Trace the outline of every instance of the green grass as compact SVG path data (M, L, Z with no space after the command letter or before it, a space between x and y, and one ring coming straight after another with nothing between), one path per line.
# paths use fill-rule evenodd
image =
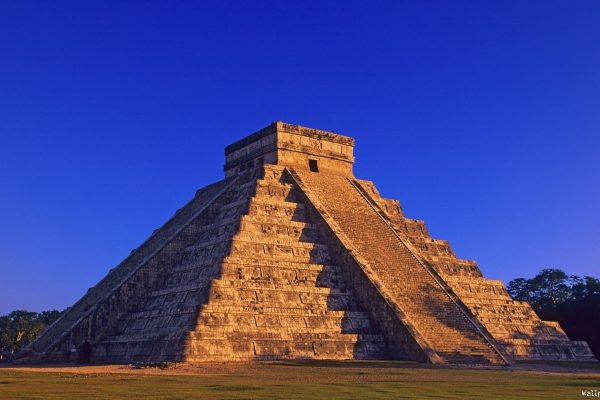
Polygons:
M226 399L403 399L582 399L581 389L600 389L600 374L563 373L559 374L535 373L518 370L485 370L436 368L408 363L378 362L290 363L247 364L224 371L203 370L197 375L176 375L177 371L169 371L167 376L156 370L156 375L100 373L92 374L27 371L15 369L0 369L0 399Z

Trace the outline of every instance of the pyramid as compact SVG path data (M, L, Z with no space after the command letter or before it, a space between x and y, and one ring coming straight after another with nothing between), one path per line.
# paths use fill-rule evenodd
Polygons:
M355 178L352 171L354 139L335 133L277 122L225 148L225 179L197 191L196 196L71 307L32 344L29 350L38 360L63 361L71 348L93 347L92 360L102 362L184 362L289 359L398 359L443 364L507 364L519 360L565 360L586 361L595 359L585 342L570 341L557 323L540 320L528 303L512 300L501 281L484 279L475 262L457 258L447 241L432 239L422 221L406 218L398 201L382 198L372 182Z

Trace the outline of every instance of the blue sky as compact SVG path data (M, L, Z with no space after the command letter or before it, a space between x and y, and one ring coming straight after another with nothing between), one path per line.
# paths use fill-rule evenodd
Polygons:
M571 274L599 276L600 266L600 111L600 1L404 1L382 2L324 1L201 2L175 1L112 1L36 2L8 0L0 4L0 314L16 309L61 309L73 303L193 196L195 190L222 178L223 147L277 119L341 133L356 137L356 176L374 181L384 196L401 200L407 216L425 220L433 237L448 239L459 256L477 260L486 277L507 280L520 276L529 277L545 267L559 267Z

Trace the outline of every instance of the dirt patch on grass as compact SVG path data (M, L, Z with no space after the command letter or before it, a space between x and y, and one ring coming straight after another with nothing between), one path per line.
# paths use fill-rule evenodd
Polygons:
M8 370L51 373L69 373L85 375L99 375L122 374L148 376L190 376L228 376L271 380L304 381L334 383L338 381L346 384L350 380L357 383L423 380L428 380L429 376L436 379L446 376L451 379L455 379L459 376L468 376L472 380L477 374L488 371L511 374L558 375L568 375L586 377L600 377L600 364L596 363L581 364L565 363L520 363L506 367L482 367L474 366L458 367L454 366L446 367L428 365L410 362L392 361L282 361L278 362L220 362L188 364L184 363L153 366L116 364L112 365L51 364L18 366L1 366L0 370Z
M406 362L382 361L288 361L279 362L176 364L146 367L123 365L75 365L71 364L0 367L0 388L0 398L60 399L79 400L83 398L98 399L207 399L272 399L276 398L341 400L356 399L410 399L439 398L461 400L467 398L497 399L523 399L580 398L581 390L600 387L600 371L556 365L517 365L501 368L470 368L442 367Z

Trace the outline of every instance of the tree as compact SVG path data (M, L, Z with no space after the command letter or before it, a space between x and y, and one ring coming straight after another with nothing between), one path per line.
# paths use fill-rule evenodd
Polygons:
M543 269L539 274L534 277L531 283L531 286L534 291L534 298L540 308L548 307L553 308L568 299L570 295L570 291L569 278L566 273L559 269Z
M600 280L586 275L583 279L578 277L573 277L574 284L571 288L571 299L578 300L584 299L590 297L596 296L600 296Z
M570 277L560 269L544 269L532 279L517 278L509 282L507 288L512 297L518 300L527 301L535 308L542 309L548 309L555 308L558 304L563 302L570 298L572 290L572 282L580 278L575 276Z
M569 276L560 269L544 269L532 279L518 278L509 282L507 289L513 298L529 302L542 319L558 321L569 337L573 340L586 340L596 357L600 358L600 310L600 280L589 276L582 277L574 276Z
M12 312L8 316L11 321L11 327L10 332L13 348L11 349L13 353L17 352L27 344L34 340L44 331L44 324L37 319L38 314L34 312L30 312L23 310L17 310Z
M8 315L0 317L0 356L5 353L12 352L12 344L13 342L11 336L11 326L12 322Z
M50 311L44 311L38 314L38 319L46 326L48 326L55 322L62 314L65 311L61 312L57 310L52 310Z
M531 293L530 283L528 279L522 278L517 278L510 281L507 287L508 292L510 293L512 297L518 300L530 302L531 304L531 297L530 293Z
M56 310L46 311L39 313L22 310L16 310L5 316L0 316L0 357L4 354L16 354L27 345L39 337L46 327L55 321L62 313Z

